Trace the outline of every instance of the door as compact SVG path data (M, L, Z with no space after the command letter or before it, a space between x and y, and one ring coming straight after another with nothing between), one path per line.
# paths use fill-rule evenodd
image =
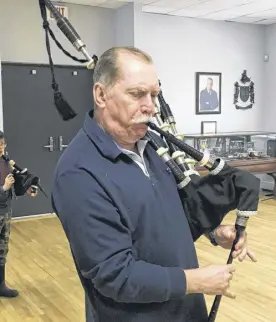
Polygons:
M48 199L40 192L36 198L31 198L27 195L18 198L13 204L13 217L25 216L48 213L53 211L50 202L51 182L54 169L59 158L66 147L82 126L86 112L93 107L92 85L93 87L93 71L88 70L84 67L68 66L55 66L56 79L62 93L72 108L78 113L74 119L64 122L59 115L53 102L53 92L51 86L51 77L49 65L14 64L10 63L2 63L2 84L4 131L8 142L7 150L10 158L14 160L21 168L27 168L32 173L40 177L42 186L50 198ZM65 147L60 148L60 137Z

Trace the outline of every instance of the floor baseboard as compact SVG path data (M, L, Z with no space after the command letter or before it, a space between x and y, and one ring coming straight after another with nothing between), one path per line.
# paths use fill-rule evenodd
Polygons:
M45 214L41 214L25 216L17 217L13 217L12 220L13 222L29 220L33 220L49 218L56 217L56 214L54 213L47 213Z

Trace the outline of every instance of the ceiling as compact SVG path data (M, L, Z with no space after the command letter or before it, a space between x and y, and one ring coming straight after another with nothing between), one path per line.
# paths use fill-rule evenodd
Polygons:
M135 2L142 3L143 11L146 12L155 13L194 18L229 21L256 24L267 24L265 25L276 23L276 0L62 0L59 2L73 3L78 4L95 6L116 9L130 2Z

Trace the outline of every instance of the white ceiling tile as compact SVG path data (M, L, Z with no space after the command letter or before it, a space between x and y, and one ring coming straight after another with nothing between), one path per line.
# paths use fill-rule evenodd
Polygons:
M110 1L105 1L105 2L99 5L99 7L114 9L120 8L121 7L125 5L125 3L121 1L120 1L108 0Z
M156 0L118 0L116 1L128 3L134 2L137 3L141 3L145 5L156 2ZM113 0L109 0L111 1Z
M145 5L149 4L154 3L157 1L155 0L131 0L131 3L133 1L134 2L141 3Z
M269 10L268 10L257 12L254 13L249 15L251 17L258 17L263 19L264 18L276 18L276 8L273 9Z
M67 0L63 2L67 3L74 4L84 5L93 6L97 6L107 1L108 0Z
M237 13L232 13L232 12L228 10L224 10L224 11L215 12L204 16L200 18L202 18L214 20L230 20L235 18L239 16Z
M209 13L208 15L204 15L208 18L215 18L217 15L224 14L224 13L229 16L229 18L235 17L238 16L248 15L270 9L276 7L276 1L274 0L258 0L260 1L255 1L251 3L245 4L238 6L236 6L230 9L218 11L217 12Z
M183 8L200 4L206 2L210 2L210 0L157 0L150 4L153 6L158 7L171 7L175 9Z
M164 14L171 12L176 9L168 7L159 7L148 5L143 7L143 12L153 13L157 13Z
M245 16L241 16L243 17L232 18L234 19L228 20L233 22L248 23L253 23L260 20L259 18L255 17Z
M276 0L263 0L265 3L260 6L260 1L254 0L209 0L209 1L197 5L191 6L187 8L181 9L172 13L174 14L183 16L196 17L210 16L218 14L221 12L225 11L229 12L230 16L235 16L247 14L249 12L254 12L254 10L259 10L259 8L263 8L265 6L270 9L272 5L272 1L276 4Z

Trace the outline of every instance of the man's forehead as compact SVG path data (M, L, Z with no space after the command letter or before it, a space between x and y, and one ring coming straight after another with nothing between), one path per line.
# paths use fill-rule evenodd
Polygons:
M159 90L159 84L157 74L154 65L150 63L137 59L135 60L127 60L121 62L120 67L120 79L122 83L129 87L135 87L148 88L156 90Z
M153 84L146 82L139 82L135 83L129 84L128 88L131 89L137 89L142 91L146 90L153 91L160 91L160 89L158 83L151 83Z

